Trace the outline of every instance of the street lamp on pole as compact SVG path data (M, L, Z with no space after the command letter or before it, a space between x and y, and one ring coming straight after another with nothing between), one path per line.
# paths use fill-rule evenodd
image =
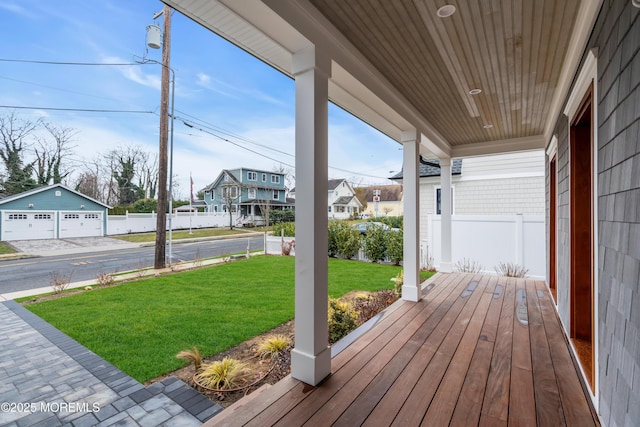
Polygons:
M163 11L154 14L153 19L157 19L160 15L164 15L164 33L162 39L162 62L146 59L146 62L152 62L162 64L160 125L158 191L158 213L156 231L155 261L153 266L157 269L165 267L166 263L165 244L166 240L167 174L167 162L169 165L169 263L172 264L172 192L173 170L173 139L174 117L175 73L170 66L170 40L171 10L169 6L165 5ZM155 49L160 48L160 30L158 26L150 25L147 29L147 36L148 46ZM170 136L170 161L167 160L167 149L168 117L171 117ZM168 112L169 82L171 86L171 113ZM171 79L168 78L171 71Z

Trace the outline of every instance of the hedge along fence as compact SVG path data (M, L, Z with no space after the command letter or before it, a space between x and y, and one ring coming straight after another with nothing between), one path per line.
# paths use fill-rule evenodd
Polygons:
M329 221L328 236L328 256L346 259L356 259L362 261L393 263L399 265L403 259L403 231L388 231L376 226L371 226L368 230L366 235L362 236L358 230L354 229L349 221L337 220ZM273 229L273 235L266 236L265 253L275 255L283 255L283 246L287 249L295 239L295 225L291 223L284 223ZM288 255L295 255L295 247L294 247Z

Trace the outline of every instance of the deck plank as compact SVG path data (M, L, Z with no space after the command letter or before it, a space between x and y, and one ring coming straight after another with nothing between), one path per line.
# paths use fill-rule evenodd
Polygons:
M550 351L542 316L539 298L534 281L527 280L526 286L529 303L529 316L532 370L534 378L534 398L536 405L536 413L539 425L547 425L562 426L566 425Z
M511 378L511 360L513 332L515 289L514 281L500 278L498 283L504 285L504 296L496 338L483 405L481 412L480 425L506 425L508 418L509 391Z
M512 357L512 363L509 406L509 425L530 426L536 426L536 414L531 356L530 337L528 318L528 305L533 302L526 296L525 280L514 280L516 296L513 326Z

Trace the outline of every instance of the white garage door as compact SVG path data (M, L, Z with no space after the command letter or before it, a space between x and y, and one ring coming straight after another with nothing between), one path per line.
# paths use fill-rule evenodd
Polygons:
M55 238L55 212L30 211L4 211L2 215L2 240L8 241L15 240L23 240L48 239Z
M87 237L102 236L103 224L103 212L63 212L65 211L59 213L59 228L60 238Z

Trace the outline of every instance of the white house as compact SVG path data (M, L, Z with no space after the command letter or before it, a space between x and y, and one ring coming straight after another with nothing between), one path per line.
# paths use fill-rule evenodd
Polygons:
M451 167L451 201L452 215L544 215L545 203L545 155L543 150L536 150L485 156L468 157L453 160ZM420 233L423 238L428 237L428 220L430 216L441 215L441 203L440 164L438 160L429 160L421 159L419 171L420 177ZM403 175L401 171L390 179L401 182Z
M346 179L330 179L328 182L327 209L328 213L328 218L333 219L347 219L360 213L363 206L356 196L355 190ZM290 196L295 198L295 188L291 190Z

